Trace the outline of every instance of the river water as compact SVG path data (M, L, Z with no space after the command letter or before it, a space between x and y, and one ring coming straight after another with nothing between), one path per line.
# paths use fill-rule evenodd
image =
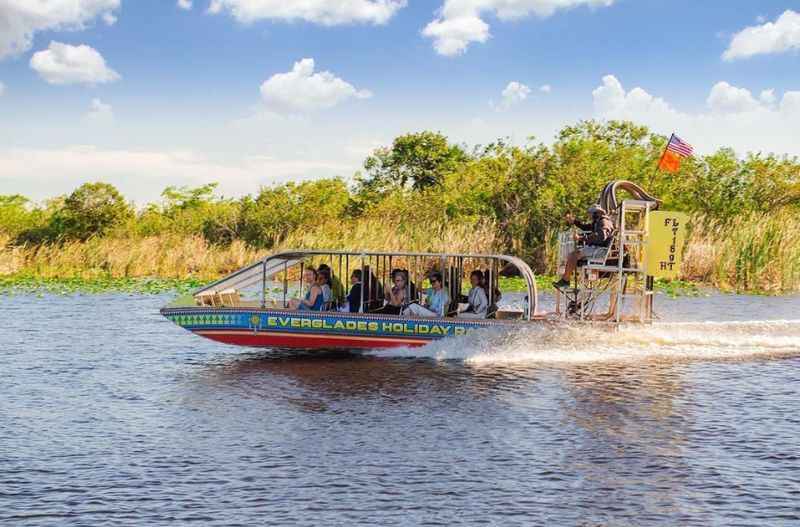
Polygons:
M509 334L482 334L416 349L357 355L290 356L223 346L193 336L159 317L158 310L167 297L114 295L0 297L0 525L537 525L800 525L800 298L714 296L657 301L663 321L649 328L615 333L548 327Z

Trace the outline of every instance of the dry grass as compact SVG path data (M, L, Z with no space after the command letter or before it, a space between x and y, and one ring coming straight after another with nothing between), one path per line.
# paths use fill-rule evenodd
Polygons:
M46 279L78 278L82 279L155 277L170 279L215 279L251 263L268 252L274 252L284 248L359 249L374 250L433 252L492 252L497 244L493 226L425 226L363 220L357 222L324 224L313 229L294 232L274 251L254 250L238 240L226 247L212 245L200 236L185 237L173 235L137 238L96 238L83 242L22 247L7 246L8 240L0 240L0 276L18 274Z
M0 250L0 267L4 274L18 273L40 277L44 279L59 278L76 278L91 279L99 277L124 278L144 277L209 279L231 272L255 260L259 253L248 248L241 242L236 242L229 247L223 248L210 245L201 237L160 236L140 238L96 238L89 241L5 249Z
M25 260L26 252L23 248L8 246L10 239L8 236L0 235L0 276L15 274L21 271L25 265Z
M800 219L789 210L777 214L740 218L731 225L723 227L713 224L695 229L690 238L684 260L683 273L685 279L708 282L724 290L743 292L787 293L800 290Z
M213 246L200 236L187 237L175 235L138 238L96 238L85 242L23 247L8 246L8 239L0 239L0 276L21 275L43 279L148 278L208 280L218 278L254 261L268 252L291 248L307 248L353 250L363 249L396 252L445 252L485 254L502 251L495 225L487 223L476 225L452 224L427 225L393 220L366 220L322 224L313 228L293 232L273 251L254 250L238 240L228 247ZM740 220L725 229L713 224L695 229L690 237L682 271L682 279L709 283L725 290L778 293L800 291L800 220L787 211L779 214Z
M366 219L359 221L330 223L321 225L311 230L299 230L292 233L281 243L282 248L308 248L350 250L366 250L396 252L419 252L490 253L498 248L499 242L494 225L489 223L483 223L476 226L463 224L429 225L387 220Z

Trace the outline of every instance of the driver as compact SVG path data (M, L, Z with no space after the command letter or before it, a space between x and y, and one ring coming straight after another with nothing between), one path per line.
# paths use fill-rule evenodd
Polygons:
M606 254L613 237L614 226L612 221L604 209L598 205L593 205L587 210L592 223L584 223L576 221L575 216L568 212L564 220L570 225L575 225L581 230L590 232L580 235L577 241L585 243L583 247L572 252L567 259L564 273L558 282L553 282L553 286L559 289L569 286L571 277L577 266L577 260L598 258Z

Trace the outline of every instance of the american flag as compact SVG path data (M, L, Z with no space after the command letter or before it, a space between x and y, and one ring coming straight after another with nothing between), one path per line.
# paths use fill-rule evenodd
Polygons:
M667 146L667 150L671 151L683 157L689 157L693 155L693 147L689 144L684 141L677 136L673 134Z

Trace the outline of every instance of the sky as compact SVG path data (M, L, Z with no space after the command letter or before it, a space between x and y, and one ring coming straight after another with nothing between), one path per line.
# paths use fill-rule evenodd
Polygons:
M109 181L139 205L158 199L164 187L218 182L220 193L231 197L257 192L261 185L331 176L351 177L374 148L389 144L396 135L423 130L441 131L453 141L473 145L505 138L522 145L532 137L549 144L560 128L583 119L632 119L665 135L675 132L703 154L728 145L740 155L755 152L800 155L800 0L734 0L702 2L683 0L245 0L0 0L0 194L23 194L37 201L65 193L88 181Z

